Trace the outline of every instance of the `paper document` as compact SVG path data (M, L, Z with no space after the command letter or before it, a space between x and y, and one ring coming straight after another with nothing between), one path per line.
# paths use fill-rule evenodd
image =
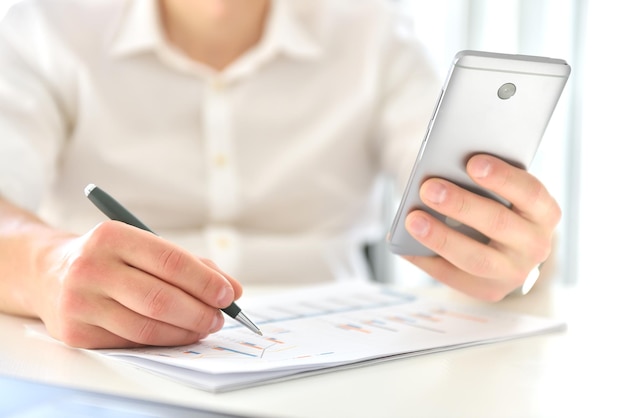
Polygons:
M562 321L504 312L493 307L476 308L446 302L423 299L412 294L400 292L387 287L369 284L334 284L245 299L245 313L264 333L259 337L228 317L222 330L195 344L179 347L152 347L128 349L94 350L104 355L130 362L140 367L202 389L217 392L232 390L266 382L298 377L400 357L411 356L504 340L564 329L565 325Z

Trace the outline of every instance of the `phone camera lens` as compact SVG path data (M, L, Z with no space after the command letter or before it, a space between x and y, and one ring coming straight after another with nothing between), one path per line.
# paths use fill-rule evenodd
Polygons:
M512 97L516 92L516 86L512 83L505 83L499 88L497 93L499 98L505 100L506 100Z

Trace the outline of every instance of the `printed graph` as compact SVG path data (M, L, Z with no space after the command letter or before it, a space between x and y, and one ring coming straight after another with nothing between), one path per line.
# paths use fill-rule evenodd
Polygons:
M290 375L299 375L353 363L364 364L370 360L390 359L411 354L424 353L513 338L560 327L563 323L512 314L486 308L427 300L375 287L361 288L332 286L316 292L308 289L303 293L289 293L284 299L277 295L259 300L257 304L242 303L248 316L261 327L263 335L259 336L233 322L217 333L209 336L198 343L182 347L152 347L123 350L102 350L105 354L121 357L136 364L199 386L217 388L278 378Z
M327 296L316 298L312 296L308 296L301 299L292 300L282 304L277 303L262 307L246 309L247 316L251 318L257 325L265 328L269 325L289 321L367 310L399 305L415 300L414 295L396 292L386 289L382 289L378 292L361 292L352 294ZM239 323L226 318L228 322L223 329L228 329L242 327Z
M340 330L363 334L376 334L376 339L385 333L407 333L407 327L433 333L444 334L451 330L455 330L460 326L487 324L489 320L486 316L482 316L475 313L446 309L434 304L434 306L425 306L419 310L412 308L401 308L387 307L372 311L355 312L343 315L336 315L325 320L330 324Z

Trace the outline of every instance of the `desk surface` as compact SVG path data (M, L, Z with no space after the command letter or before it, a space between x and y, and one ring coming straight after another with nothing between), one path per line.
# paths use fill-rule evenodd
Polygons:
M1 315L0 374L109 393L257 417L401 417L414 416L443 417L495 417L626 416L626 407L623 403L623 378L626 372L622 341L622 319L626 317L626 304L619 300L619 295L606 295L581 288L544 287L535 289L525 297L507 299L497 304L500 309L563 318L568 324L567 331L517 340L420 356L220 394L214 394L191 388L87 351L68 348L56 343L28 336L25 328L32 320ZM415 289L421 295L477 303L443 287Z

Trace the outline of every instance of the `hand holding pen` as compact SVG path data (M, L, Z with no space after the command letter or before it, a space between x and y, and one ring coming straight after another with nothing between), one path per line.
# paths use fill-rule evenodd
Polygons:
M112 220L116 220L146 231L154 234L155 233L126 209L112 197L101 189L91 183L85 189L85 193L89 200L99 209ZM225 307L221 297L219 308L227 314L255 333L262 335L261 331L256 326L241 310L236 303L232 301ZM211 267L215 269L214 265L207 261ZM218 271L218 275L224 275L222 271ZM176 260L179 262L183 260Z
M163 346L179 346L193 343L221 329L225 319L220 309L241 319L231 305L241 294L241 285L208 260L200 258L154 234L122 222L104 221L82 235L77 235L48 226L29 215L21 215L28 229L15 239L16 243L28 240L29 250L27 256L15 259L21 264L29 264L29 269L24 272L24 291L18 295L24 300L23 314L41 318L51 336L73 347L88 348L112 348L148 345Z

